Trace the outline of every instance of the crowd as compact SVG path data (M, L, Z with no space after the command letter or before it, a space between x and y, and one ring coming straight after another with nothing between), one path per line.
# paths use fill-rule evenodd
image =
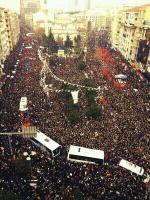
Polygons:
M41 131L63 146L63 154L57 158L53 158L49 153L34 145L31 140L23 138L19 136L0 136L0 190L13 192L20 195L20 199L27 200L73 200L77 199L92 200L148 200L147 185L143 183L143 177L133 174L119 166L118 163L122 158L132 162L144 168L145 172L149 172L149 120L148 116L149 112L149 90L148 85L145 79L141 79L120 56L119 52L110 52L115 62L111 63L98 63L93 52L89 45L87 56L87 65L84 71L80 71L77 66L77 60L73 58L62 59L54 66L49 66L54 74L58 77L75 84L84 84L85 75L91 78L94 86L104 88L102 91L97 92L97 95L103 95L106 101L104 108L103 115L94 119L91 118L87 119L86 114L87 104L85 96L85 90L80 88L79 95L79 107L82 118L80 123L73 125L68 122L65 114L66 110L63 92L56 93L55 91L63 88L63 83L56 80L48 73L47 78L52 85L53 90L47 96L40 85L42 63L38 56L38 42L36 39L24 36L22 43L20 57L17 50L15 59L19 59L19 63L16 67L16 73L13 79L9 78L5 80L5 84L2 89L0 117L0 132L14 132L19 130L21 126L28 122L36 126ZM67 154L70 144L91 148L104 150L105 154L105 165L93 165L89 164L73 163L67 160ZM127 79L128 87L121 88L116 88L103 74L102 66L107 66L112 71L112 75L120 73L127 74ZM15 164L17 160L24 158L23 153L26 152L30 153L33 151L37 152L30 161L30 167L25 177L19 171ZM27 96L29 111L25 114L19 112L19 101L22 96ZM37 180L37 186L32 188L31 184L32 180ZM32 45L31 50L24 47ZM26 61L28 61L30 67L26 67ZM93 44L91 39L89 44Z

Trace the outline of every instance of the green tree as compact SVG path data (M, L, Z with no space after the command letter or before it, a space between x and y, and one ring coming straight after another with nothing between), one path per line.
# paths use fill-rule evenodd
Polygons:
M58 35L57 40L56 40L59 47L63 47L63 38Z
M58 46L51 31L50 32L48 38L48 46L50 53L56 53L58 50Z
M79 63L78 67L80 70L84 70L86 66L86 63L83 61Z
M46 35L44 33L42 36L42 45L47 48L48 48L48 39Z
M92 82L90 78L85 78L84 81L84 85L87 87L93 87L93 86Z
M79 122L80 120L80 116L79 109L77 104L74 104L72 94L71 96L71 91L77 90L77 87L75 86L70 85L66 84L64 84L63 89L65 90L64 95L66 100L66 104L67 116L68 120L73 124L75 124Z
M80 35L76 35L78 36L74 37L74 42L75 46L74 44L74 50L76 54L79 54L81 49L81 36Z
M81 36L79 35L77 35L76 41L75 41L77 46L79 46L80 48L81 44Z
M70 91L78 90L77 89L77 87L72 85L65 84L64 83L63 88L65 91L65 97L68 101L71 97L72 98L71 92Z
M77 109L72 109L74 110L70 110L70 112L68 114L68 119L72 124L76 124L76 123L80 122L80 117L79 113Z
M84 58L84 54L85 55L83 51L82 51L79 56L78 58L79 62L83 62Z
M86 90L86 94L88 101L88 103L91 104L95 102L95 99L97 95L95 90L88 89Z
M95 118L102 115L102 107L99 105L95 103L92 103L88 108L86 115L87 113L87 117L91 117Z
M66 37L66 39L64 43L65 49L67 50L72 49L73 45L73 43L68 34Z

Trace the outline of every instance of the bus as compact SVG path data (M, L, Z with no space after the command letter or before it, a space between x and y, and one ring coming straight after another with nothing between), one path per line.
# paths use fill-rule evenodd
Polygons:
M62 146L60 145L56 142L47 136L43 133L39 131L38 130L37 134L33 139L34 144L38 144L36 145L39 146L43 145L47 149L51 151L53 157L55 157L61 154L62 150Z
M144 169L143 168L136 165L131 162L130 162L126 160L122 159L119 163L119 167L120 166L132 172L138 174L136 175L141 175L141 177L144 173Z
M70 145L70 148L68 153L68 157L67 159L71 161L80 162L88 163L99 164L103 164L104 162L104 151L100 150L86 148L78 146Z
M20 111L24 112L28 110L27 103L27 97L21 97L19 108Z

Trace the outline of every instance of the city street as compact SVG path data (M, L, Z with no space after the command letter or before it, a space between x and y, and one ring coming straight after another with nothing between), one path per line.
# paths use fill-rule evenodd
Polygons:
M80 71L77 66L76 58L68 58L66 66L61 58L56 66L50 65L42 80L40 79L43 72L43 64L40 60L38 54L38 42L34 37L24 36L22 50L20 54L14 77L8 80L2 90L0 120L1 118L1 132L13 132L19 130L22 126L28 126L35 125L38 129L63 146L63 154L53 160L52 156L47 152L36 146L29 139L25 139L19 136L12 136L11 141L11 150L7 136L1 136L0 144L1 160L0 167L1 171L0 178L0 187L13 191L21 195L22 199L50 200L55 199L75 199L76 193L83 199L88 200L99 199L115 199L122 200L133 199L142 200L146 199L146 186L143 182L144 178L128 171L118 166L119 162L122 158L133 162L134 164L144 168L147 173L149 169L149 137L148 118L149 88L146 80L137 73L121 58L119 53L108 50L107 51L107 59L109 55L109 61L100 53L97 61L93 52L88 51L87 58L87 65L84 71ZM72 163L67 160L67 152L70 144L74 145L103 150L105 153L105 162L103 166L78 163ZM68 82L79 88L79 100L78 104L81 117L81 121L77 124L73 125L69 122L66 116L66 108L63 89L64 82ZM85 74L91 79L97 92L98 101L101 95L105 100L104 109L102 115L94 119L86 117L87 103L84 84ZM32 160L28 175L22 178L13 163L17 160L23 157L23 152L36 152ZM24 113L19 111L19 103L21 97L27 97L28 101L28 112ZM52 88L47 95L40 85L48 76ZM118 74L123 74L127 76L126 83L118 83L114 77ZM31 179L37 180L37 188L30 187ZM96 88L101 87L100 91ZM100 59L102 64L99 63Z

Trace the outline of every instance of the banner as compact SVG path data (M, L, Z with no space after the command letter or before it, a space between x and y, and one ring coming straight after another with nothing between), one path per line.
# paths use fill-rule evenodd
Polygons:
M74 104L78 103L78 95L79 91L71 91L72 96L73 98Z

